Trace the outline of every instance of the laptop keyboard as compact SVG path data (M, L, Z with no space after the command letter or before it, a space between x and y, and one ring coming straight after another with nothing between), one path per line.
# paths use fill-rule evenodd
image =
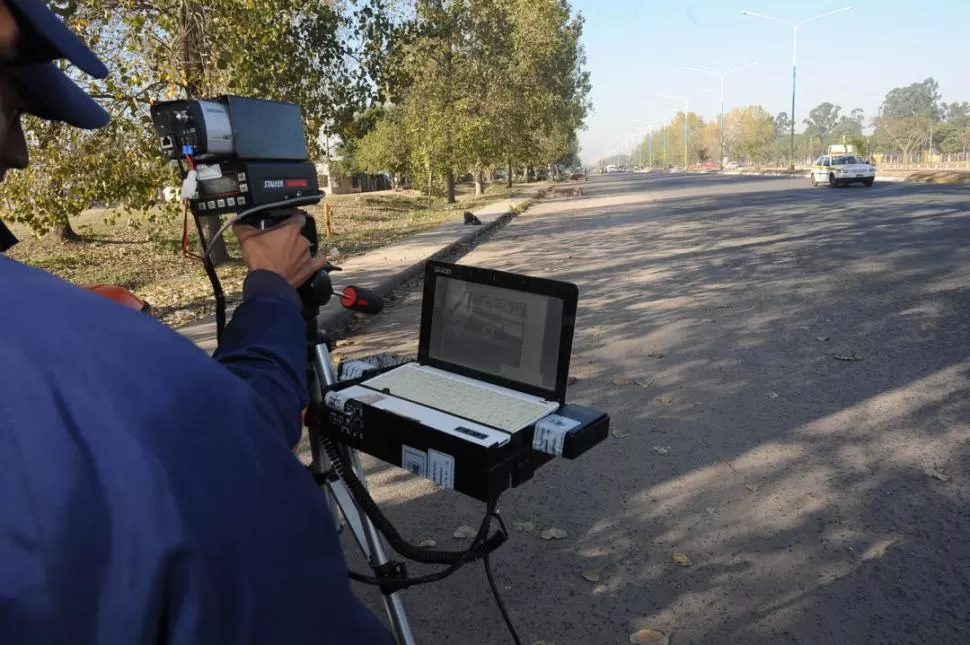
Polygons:
M526 400L476 385L417 369L403 369L399 368L368 380L365 384L370 388L387 391L391 394L442 411L510 432L517 431L549 412L548 406L540 402Z

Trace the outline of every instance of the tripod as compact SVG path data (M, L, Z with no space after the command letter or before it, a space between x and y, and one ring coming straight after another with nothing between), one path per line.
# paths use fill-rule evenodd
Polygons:
M309 440L312 458L310 470L322 489L340 530L340 519L336 512L339 508L361 551L367 559L370 566L378 576L386 573L391 562L381 536L370 519L358 506L344 482L337 474L324 448L319 428L312 422L309 426ZM327 302L334 293L329 277L325 271L321 271L300 292L304 307L303 315L306 322L308 347L308 374L312 402L322 407L327 389L338 382L338 376L331 357L332 340L317 327L317 317L321 306ZM401 596L402 592L382 587L384 604L391 624L392 632L398 645L414 645L415 641ZM357 451L342 444L337 445L343 459L360 481L366 480Z

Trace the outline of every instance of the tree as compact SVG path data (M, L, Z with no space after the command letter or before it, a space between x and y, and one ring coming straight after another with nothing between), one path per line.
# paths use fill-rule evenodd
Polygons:
M732 109L725 118L725 128L735 156L738 160L748 162L761 160L763 149L775 139L775 124L772 116L759 105Z
M787 112L781 111L775 118L775 137L782 137L789 136L791 128L792 122L791 118L788 116Z
M970 102L965 101L961 103L955 102L948 105L946 109L946 119L948 122L962 125L970 122Z
M904 158L912 160L914 151L926 142L934 127L934 123L929 116L912 116L896 118L881 116L875 119L876 129L876 138L886 147L890 147L900 151Z
M944 107L941 101L938 83L931 77L919 83L913 83L907 86L892 89L886 96L880 109L880 116L889 119L901 119L911 117L920 117L927 118L935 122L942 120L944 113Z
M888 92L880 108L879 115L874 121L876 139L885 147L898 150L905 158L911 159L914 151L925 145L930 147L939 134L938 124L945 115L946 110L941 98L937 82L932 77L926 80L903 87L895 88Z
M704 132L705 124L701 116L692 112L686 115L688 130L688 156L687 163L691 164L705 161L711 158L711 152L705 142ZM684 164L684 134L685 116L684 112L678 112L667 127L668 162L672 164Z
M484 170L506 165L510 184L514 163L533 167L556 161L577 151L577 133L588 111L589 80L580 40L583 22L580 16L574 17L566 0L418 0L408 29L401 29L397 41L389 46L391 60L385 67L389 96L395 96L400 126L407 141L409 173L422 177L430 191L440 181L449 200L454 200L454 177L471 171L476 179L476 191L482 191Z
M946 121L937 128L936 137L941 151L948 154L959 153L966 155L970 144L970 103L966 102L959 103L955 102L947 106L946 113Z
M401 175L407 173L411 151L410 146L405 130L400 109L392 109L387 111L372 130L361 138L356 146L355 162L357 167L364 172L373 173L390 172L396 185L399 183Z
M862 109L857 108L852 110L849 115L842 115L833 130L832 134L841 137L862 137L864 122L864 113Z
M823 102L809 112L809 117L803 121L807 127L805 133L811 136L815 136L822 140L835 130L841 119L841 107L828 102Z

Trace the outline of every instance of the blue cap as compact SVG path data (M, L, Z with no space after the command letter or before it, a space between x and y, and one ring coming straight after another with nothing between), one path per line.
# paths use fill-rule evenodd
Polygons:
M25 110L44 119L62 121L81 128L92 129L102 127L109 122L109 115L99 104L90 97L61 70L55 65L48 62L6 68L19 87L26 102ZM6 0L23 31L31 30L40 42L30 43L39 55L38 60L50 61L64 58L83 71L96 78L104 78L108 72L107 68L87 46L51 11L43 0Z

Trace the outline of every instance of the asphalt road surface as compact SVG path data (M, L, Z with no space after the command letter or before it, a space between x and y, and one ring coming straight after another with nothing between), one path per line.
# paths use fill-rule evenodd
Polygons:
M502 496L501 510L509 522L534 522L534 531L517 531L493 559L496 577L523 643L628 644L631 632L648 627L670 634L673 645L748 645L965 644L970 642L970 265L970 188L877 183L873 188L812 189L806 179L627 174L597 177L583 184L585 197L544 201L459 259L463 263L568 280L580 287L580 312L572 359L570 400L610 412L614 435L576 462L554 460L526 485ZM510 643L478 562L440 583L406 592L405 601L419 642L468 645ZM451 533L460 525L477 525L483 505L380 463L368 461L375 496L411 541L434 539L440 547L459 548ZM339 350L346 355L388 350L415 352L420 288L415 284ZM554 526L568 532L564 540L542 541L538 532ZM379 593L359 587L361 596L383 616ZM674 553L687 555L690 567L674 564ZM583 578L597 569L597 583Z

